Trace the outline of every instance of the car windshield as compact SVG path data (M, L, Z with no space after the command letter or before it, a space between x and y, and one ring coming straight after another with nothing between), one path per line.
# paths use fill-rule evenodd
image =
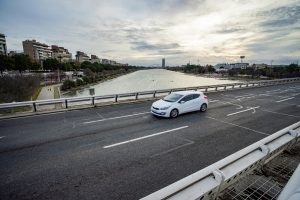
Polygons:
M183 98L183 95L172 93L174 94L171 94L163 98L164 101L170 102L174 102L178 101L182 96Z

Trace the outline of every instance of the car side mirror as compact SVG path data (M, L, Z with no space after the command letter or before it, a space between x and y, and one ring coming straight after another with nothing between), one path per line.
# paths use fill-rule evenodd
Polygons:
M181 101L178 103L183 104L185 103L185 101Z

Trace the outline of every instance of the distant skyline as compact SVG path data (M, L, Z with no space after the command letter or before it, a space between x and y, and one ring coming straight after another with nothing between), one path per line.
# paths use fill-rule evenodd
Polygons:
M228 62L240 62L239 55L246 55L244 62L270 64L272 59L274 64L289 64L300 59L300 0L225 0L221 1L213 0L114 0L107 1L101 0L87 0L83 1L75 0L0 0L0 32L6 35L8 51L12 50L23 51L22 42L27 39L33 39L51 45L58 45L67 48L74 56L76 51L83 51L88 54L94 54L102 58L112 59L122 63L128 63L132 65L142 65L146 66L153 65L161 66L162 58L166 58L166 66L182 65L190 62L194 64L212 64Z

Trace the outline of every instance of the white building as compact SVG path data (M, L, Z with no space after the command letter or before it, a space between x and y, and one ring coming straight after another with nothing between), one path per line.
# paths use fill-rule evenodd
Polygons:
M225 63L219 63L221 64L216 64L214 67L217 73L218 72L227 71L233 69L245 69L249 67L249 63L229 63L231 64Z
M55 46L57 45L53 45L52 44L51 49L53 53L53 58L58 60L59 61L63 63L72 61L72 55L68 50L63 47Z
M0 54L5 55L7 55L7 52L6 39L4 34L0 33Z
M77 51L75 56L76 58L76 62L81 63L85 61L90 61L89 55L88 57L84 52L78 51Z
M25 40L27 41L23 41L23 46L24 54L29 56L30 57L32 61L36 61L37 62L48 59L48 58L52 58L52 51L47 44L40 43L35 40Z

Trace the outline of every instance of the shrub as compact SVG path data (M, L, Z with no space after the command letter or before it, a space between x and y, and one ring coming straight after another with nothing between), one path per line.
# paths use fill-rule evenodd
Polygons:
M69 80L65 80L63 83L63 85L61 87L62 90L65 90L70 89L74 87L76 87L76 85L75 81Z

